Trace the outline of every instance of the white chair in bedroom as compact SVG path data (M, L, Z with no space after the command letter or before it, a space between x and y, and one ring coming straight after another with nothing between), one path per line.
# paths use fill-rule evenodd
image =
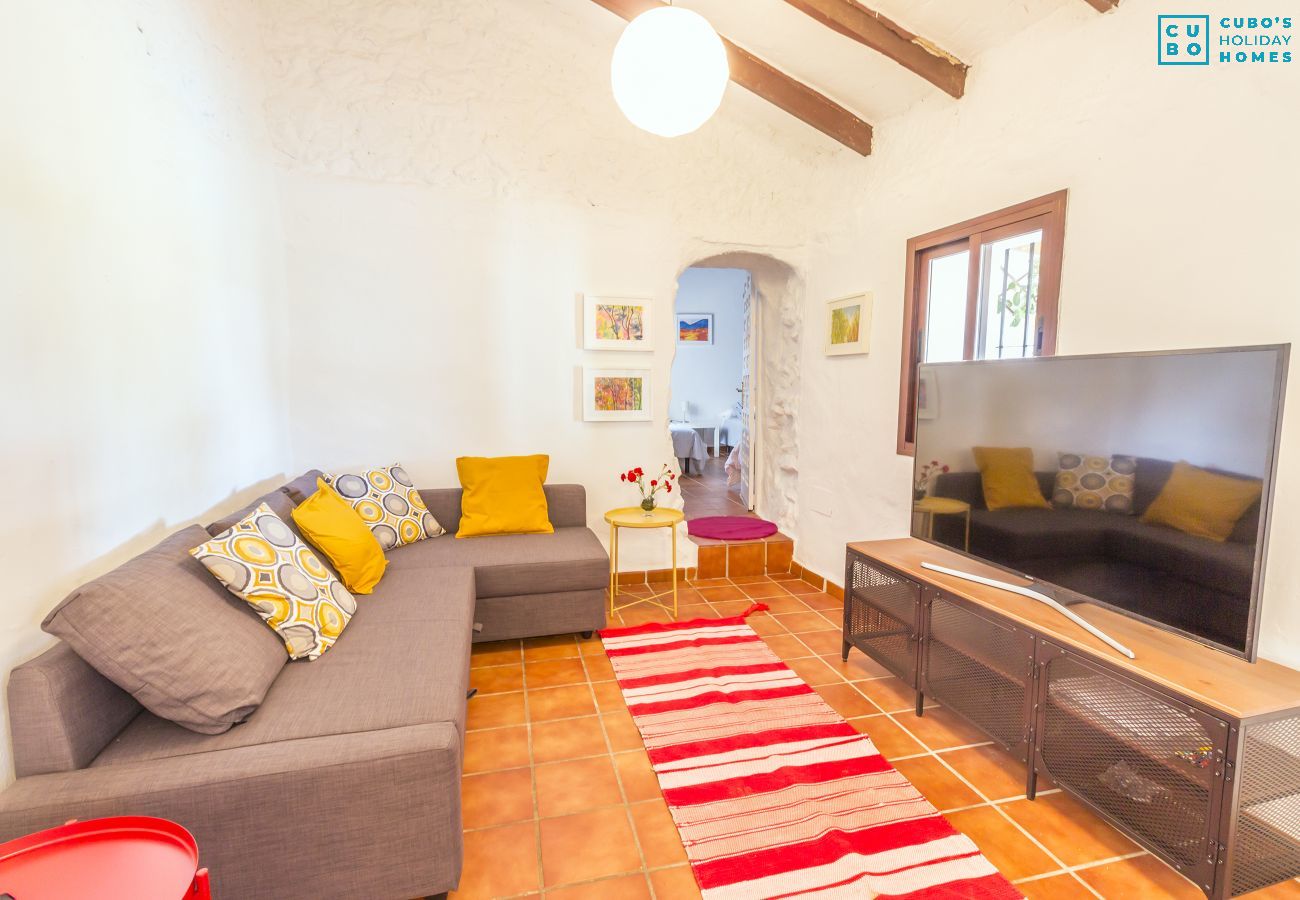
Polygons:
M738 403L720 413L717 427L714 434L714 454L716 458L719 454L719 442L725 442L727 446L734 448L738 443L744 424Z

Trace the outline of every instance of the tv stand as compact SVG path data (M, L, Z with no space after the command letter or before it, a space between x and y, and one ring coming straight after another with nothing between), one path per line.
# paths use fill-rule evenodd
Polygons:
M1039 776L1045 776L1192 880L1209 898L1229 898L1300 876L1300 672L1264 660L1254 664L1091 603L1074 604L1070 611L1136 653L1130 660L1040 601L927 568L924 562L1006 582L1006 573L936 545L910 538L847 545L843 655L856 646L902 679L915 692L917 716L927 695L971 723L1025 763L1025 793L1032 800Z

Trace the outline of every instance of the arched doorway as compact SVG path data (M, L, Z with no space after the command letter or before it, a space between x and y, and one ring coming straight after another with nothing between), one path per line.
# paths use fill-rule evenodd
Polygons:
M788 535L796 522L798 445L796 423L800 386L799 352L803 317L803 282L793 266L770 255L749 251L734 251L705 256L685 266L679 276L679 289L695 280L731 286L739 291L743 334L739 335L740 355L736 386L726 386L735 396L733 416L723 423L723 409L715 409L720 392L692 407L692 397L682 394L676 381L679 357L696 349L675 334L674 378L669 417L700 428L704 435L717 437L718 457L710 444L707 464L725 482L728 458L733 457L735 511L751 510L759 516L775 522ZM695 510L688 494L684 505L687 516L724 514L704 505ZM698 328L700 316L696 316L686 325ZM682 309L688 313L704 310Z

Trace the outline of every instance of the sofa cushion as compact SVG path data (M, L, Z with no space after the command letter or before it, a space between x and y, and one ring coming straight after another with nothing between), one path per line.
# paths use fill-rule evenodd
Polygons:
M971 449L977 466L981 474L985 506L991 510L1010 508L1046 508L1050 506L1043 493L1033 468L1033 450L1028 447L988 447L976 446Z
M317 469L309 469L304 473L288 482L279 489L288 496L298 505L317 490L317 481L324 478L325 473Z
M300 538L304 537L290 518L296 503L282 490L276 490L261 496L239 509L208 523L206 529L209 535L215 536L228 530L247 517L259 507L264 504L276 515L286 522Z
M444 534L445 530L430 512L404 469L397 464L354 472L330 473L324 476L325 482L337 491L344 500L351 504L372 531L385 551Z
M549 455L540 455L485 458L481 457L460 457L455 461L462 488L462 514L456 533L456 538L503 534L552 533L554 529L548 517L547 502L543 487L549 466Z
M220 735L196 735L151 715L143 713L103 750L92 765L107 765L321 736L369 731L436 722L452 722L463 737L474 602L472 573L467 569L448 568L432 572L428 570L389 571L374 593L360 602L357 614L331 651L315 662L292 662L285 666L258 710L239 727Z
M549 520L555 528L570 527L587 527L585 490L582 485L568 484L547 484L542 487L546 498ZM428 508L438 521L452 528L458 526L462 513L461 505L463 490L458 488L421 489L420 493Z
M1237 523L1261 498L1263 482L1257 478L1243 478L1210 471L1181 461L1175 463L1170 477L1161 491L1142 516L1143 523L1167 525L1192 535L1220 542L1226 541L1232 534Z
M1190 535L1176 529L1156 524L1147 524L1139 520L1115 518L1107 543L1107 555L1171 574L1185 580L1236 596L1248 597L1251 589L1256 547L1248 544L1215 541Z
M357 606L354 598L288 524L264 504L232 527L189 551L235 595L249 603L261 618L281 637L291 658L315 660L329 650L347 625Z
M352 507L321 479L317 490L293 510L291 519L307 542L318 550L332 564L349 591L355 594L370 594L382 577L387 565L386 557L375 536Z
M1052 494L1052 503L1059 508L1072 508L1103 511L1123 515L1131 515L1133 506L1134 481L1137 465L1136 457L1128 456L1092 456L1084 454L1062 452L1058 454L1059 467Z
M1049 557L1099 556L1105 552L1105 537L1108 526L1120 518L1086 510L1014 508L998 510L978 510L971 513L971 551L1002 562Z
M438 540L421 542L391 551L389 555L389 571L451 566L471 566L475 572L478 598L601 589L608 585L610 560L594 533L584 527L557 527L553 534L493 535L458 541Z
M224 732L256 709L287 661L282 642L243 603L230 595L188 552L210 537L203 528L195 524L172 535L152 549L74 591L48 615L41 627L67 642L88 664L132 695L151 712L194 731L210 734Z

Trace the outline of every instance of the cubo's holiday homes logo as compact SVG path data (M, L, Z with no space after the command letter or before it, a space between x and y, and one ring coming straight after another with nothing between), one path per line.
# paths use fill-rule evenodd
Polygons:
M1211 21L1211 16L1195 14L1167 14L1157 16L1158 42L1157 64L1164 66L1207 66L1214 62L1222 64L1283 64L1292 62L1292 18L1267 16L1223 16Z

